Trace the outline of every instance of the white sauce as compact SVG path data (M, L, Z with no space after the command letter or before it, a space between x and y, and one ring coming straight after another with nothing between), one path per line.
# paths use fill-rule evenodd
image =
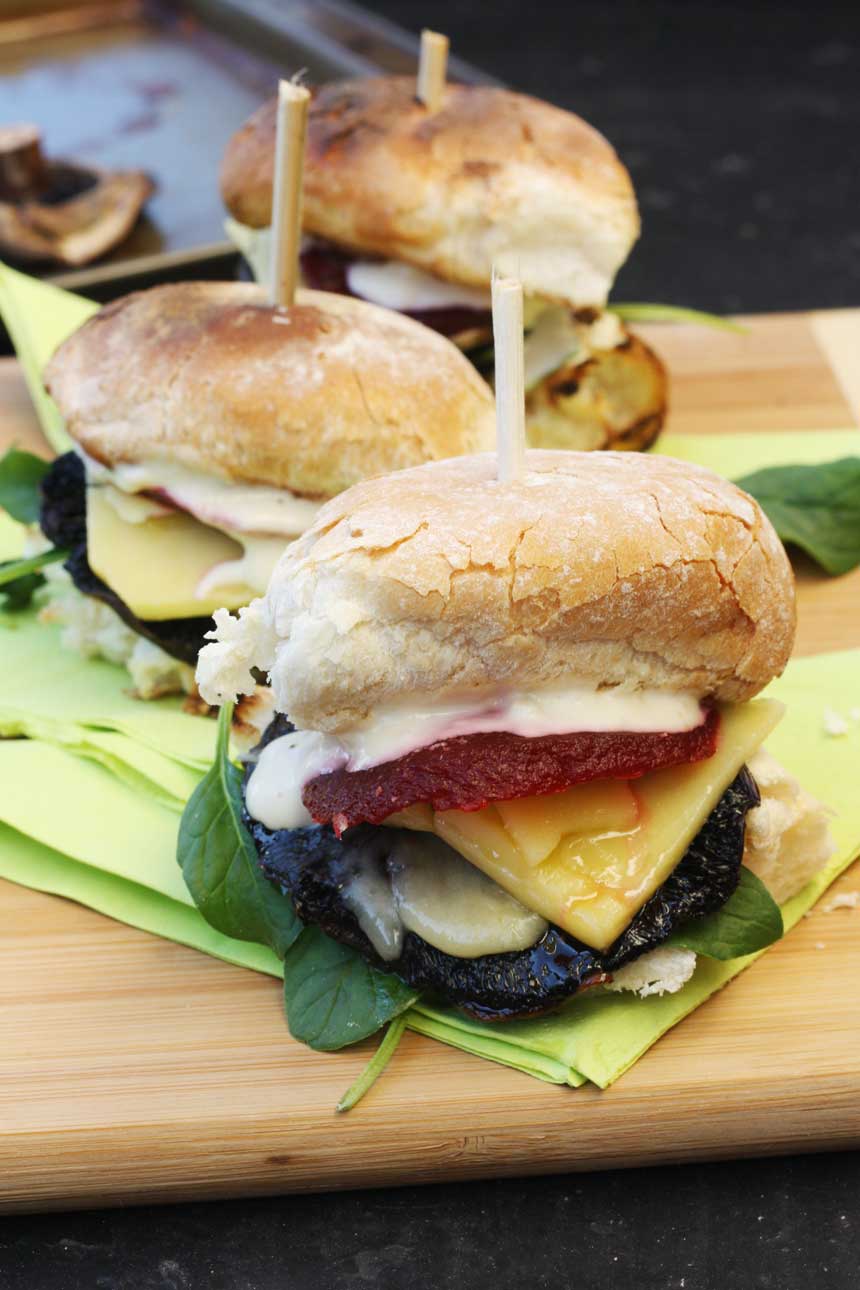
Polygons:
M156 491L167 500L204 523L227 532L233 537L239 534L274 535L292 538L301 534L312 524L321 503L299 497L287 490L248 484L240 484L212 475L207 475L176 463L158 459L135 463L122 463L110 468L81 453L85 463L88 480L95 483L107 483L124 493L133 495L145 491Z
M503 731L530 738L585 731L680 732L698 727L704 719L699 700L693 694L654 690L596 689L584 686L558 684L531 691L514 691L489 698L477 706L473 700L416 706L403 704L379 710L368 722L338 735L349 770L361 770L389 761L440 740L462 735Z
M132 524L143 523L154 518L161 518L174 513L173 508L147 497L140 497L123 492L110 484L100 485L105 500L124 522Z
M340 768L356 771L387 762L440 740L466 734L505 731L530 738L581 731L682 732L701 725L705 715L694 695L654 690L626 691L618 689L596 690L584 687L557 685L530 692L515 692L488 701L480 707L468 703L412 707L404 705L379 712L372 721L337 736L304 731L283 736L266 746L249 781L247 799L249 812L269 828L299 827L310 820L300 798L307 781Z
M342 753L336 740L316 732L297 731L272 740L262 751L246 786L246 806L251 816L271 830L308 827L314 823L302 801L302 791L306 782L317 774L333 771L343 764Z
M225 561L209 570L197 586L196 595L200 598L207 598L217 590L225 587L246 586L261 594L265 593L275 565L285 549L285 539L281 537L257 536L230 532L230 536L243 547L243 555L234 560Z
M358 260L348 266L346 276L348 287L353 294L378 305L402 312L408 312L463 307L483 311L491 309L491 294L488 289L464 286L435 277L409 264L393 261L364 261Z

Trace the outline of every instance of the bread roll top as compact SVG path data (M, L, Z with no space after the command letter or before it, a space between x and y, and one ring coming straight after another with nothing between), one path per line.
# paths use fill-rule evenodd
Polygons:
M203 282L166 285L129 295L103 308L60 346L47 367L46 384L65 420L68 431L89 455L108 465L163 459L235 481L286 489L309 498L327 498L369 476L489 447L494 437L494 411L490 388L451 342L409 318L351 298L302 289L291 309L272 308L261 288L252 284Z
M472 286L488 287L493 269L519 277L527 293L578 306L600 306L639 233L639 218L630 176L608 141L578 116L531 97L495 87L447 84L440 109L432 114L416 99L414 77L390 77L333 83L315 91L310 111L304 185L303 223L307 231L364 254L406 261L446 280ZM271 223L276 100L272 98L230 140L222 166L221 187L227 209L240 222L258 229Z
M755 500L709 471L667 457L604 453L529 451L523 479L510 485L497 482L495 456L486 454L437 463L359 484L324 507L312 528L286 551L275 571L264 605L268 656L256 662L270 668L279 708L304 728L338 730L357 724L382 705L481 696L506 688L527 689L565 680L585 685L659 688L736 701L749 699L782 671L790 654L795 624L793 577L785 550Z

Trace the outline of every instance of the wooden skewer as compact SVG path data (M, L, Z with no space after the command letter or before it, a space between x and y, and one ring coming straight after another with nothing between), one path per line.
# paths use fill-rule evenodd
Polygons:
M495 385L497 440L497 474L500 482L509 483L521 478L525 463L525 423L523 297L522 283L515 279L494 276L492 283L492 305L495 363Z
M449 39L442 34L424 28L421 34L420 56L417 78L417 98L432 112L438 111L445 91Z
M302 181L308 110L310 95L308 89L291 81L281 80L279 84L273 202L271 269L270 286L272 305L286 308L293 304L298 278L298 260L301 232L301 207Z

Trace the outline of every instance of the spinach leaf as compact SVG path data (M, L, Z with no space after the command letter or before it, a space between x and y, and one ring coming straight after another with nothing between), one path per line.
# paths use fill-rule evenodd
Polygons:
M38 521L40 509L39 483L48 470L50 463L28 452L12 448L0 460L0 506L14 519L25 524L31 524Z
M689 949L707 957L722 960L729 960L762 950L780 938L784 931L781 911L765 886L751 870L741 866L738 887L723 907L716 912L682 926L670 937L666 944Z
M50 548L31 557L0 563L0 590L8 585L38 572L47 565L65 559L69 554L68 550L57 548Z
M848 457L833 462L814 465L790 465L763 469L734 481L759 501L783 542L790 542L801 548L831 575L844 574L860 563L860 457Z
M285 957L284 970L285 1003L289 1028L294 1038L319 1051L332 1051L366 1038L412 1005L418 994L395 976L379 971L367 964L358 952L328 937L317 926L308 926Z
M26 609L30 604L35 593L46 581L40 573L31 573L19 577L0 585L0 596L4 597L3 610L7 612L17 612Z
M689 323L737 333L746 333L747 328L731 319L694 309L673 305L641 303L619 303L611 302L607 307L608 311L614 313L625 322L656 322L660 323L667 322Z
M254 842L242 822L242 772L230 759L228 747L233 705L226 704L220 709L215 762L190 798L180 822L177 858L193 900L205 919L218 930L235 938L268 945L282 958L303 929L289 899L267 880L261 871Z
M374 1055L361 1074L336 1105L336 1111L341 1113L350 1110L362 1099L383 1073L394 1054L406 1029L407 1022L405 1016L401 1015L390 1022L387 1030Z
M4 597L4 609L8 611L17 611L26 608L30 603L34 594L45 582L40 570L46 565L64 559L69 555L67 550L53 548L32 557L0 563L0 596Z

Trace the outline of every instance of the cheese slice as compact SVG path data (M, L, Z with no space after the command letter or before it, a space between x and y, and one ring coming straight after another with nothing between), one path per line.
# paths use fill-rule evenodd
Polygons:
M639 817L638 803L629 781L603 780L575 786L560 793L496 803L495 808L505 829L529 865L541 864L556 848L564 837L627 832L635 828Z
M784 709L772 700L722 707L718 750L709 760L654 772L614 787L605 780L578 786L561 794L493 805L476 812L451 811L435 812L425 806L404 811L385 822L415 829L430 829L527 907L595 949L606 950L625 929L642 906L671 873L730 783L778 722Z
M243 548L238 542L181 511L135 523L123 519L109 502L102 487L87 488L87 549L90 566L139 618L153 621L209 615L222 606L231 609L248 604L257 593L245 584L219 586L204 596L197 595L201 580L218 564L243 558Z

